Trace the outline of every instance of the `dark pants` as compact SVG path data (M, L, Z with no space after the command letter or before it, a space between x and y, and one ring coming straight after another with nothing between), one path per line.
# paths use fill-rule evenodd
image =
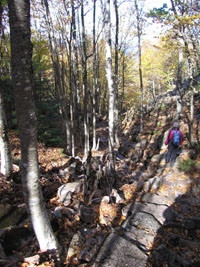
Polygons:
M167 163L170 162L170 165L171 167L175 165L174 164L178 155L180 154L180 149L178 146L177 148L175 147L174 146L171 142L168 146L168 150L166 155L165 160Z

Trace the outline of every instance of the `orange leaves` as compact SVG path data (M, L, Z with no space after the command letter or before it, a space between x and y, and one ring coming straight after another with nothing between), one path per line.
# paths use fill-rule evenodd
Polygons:
M118 205L113 203L109 203L109 198L108 196L104 196L100 204L99 211L99 220L100 224L105 225L110 225L115 220L118 215Z
M126 184L124 185L120 188L123 192L126 200L131 200L136 192L137 190L137 185L135 184Z

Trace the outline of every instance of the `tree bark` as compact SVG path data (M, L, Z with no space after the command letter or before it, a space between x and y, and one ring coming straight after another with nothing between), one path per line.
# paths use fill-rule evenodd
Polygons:
M115 141L118 145L119 143L119 137L118 139L119 131L119 108L118 103L119 101L118 96L119 84L118 86L119 80L119 70L118 55L119 37L119 19L118 8L118 4L117 0L114 0L115 13L116 19L116 23L115 40L115 77L115 104L114 109L115 119L114 117L115 123L114 121L115 129L114 128Z
M4 66L0 65L1 69L0 74L0 143L1 163L1 173L7 177L9 178L9 177L12 173L12 160L10 148L8 133L7 128L7 122L5 110L3 94L2 76L4 71L3 72L3 67ZM3 35L3 31L2 18L3 10L2 1L0 0L0 35L1 39Z
M114 148L114 110L115 96L113 83L112 70L112 63L111 44L111 27L110 8L110 0L106 0L105 17L105 28L106 48L106 74L108 86L109 94L109 115L108 113L109 119L109 149L110 167L115 170Z
M75 92L74 93L74 127L78 127L76 129L76 140L79 140L80 143L81 137L80 125L81 123L81 110L80 83L79 61L78 50L77 37L76 18L76 13L74 4L74 0L71 0L72 16L72 44L73 58L72 62L73 66L73 80ZM76 126L75 124L76 122Z
M144 131L143 130L143 85L142 68L141 51L141 20L140 16L139 11L137 0L135 0L136 17L137 19L137 28L138 46L138 52L139 66L139 70L140 88L140 113L141 111L140 118L140 132Z
M1 173L7 177L8 179L12 173L12 159L11 154L9 141L7 127L7 122L6 117L3 100L3 96L1 90L0 93L0 143L1 161ZM1 84L1 79L0 82Z
M120 112L122 115L124 108L123 109L124 100L125 84L125 71L126 67L125 58L125 51L123 51L122 58L122 87L121 102Z
M179 50L179 60L178 65L177 82L177 88L178 92L176 102L176 120L179 120L180 118L181 113L182 109L182 91L181 93L182 85L182 75L183 59L183 49L180 45Z
M8 0L9 12L9 17L11 40L11 53L12 73L17 119L21 145L21 152L22 156L21 161L21 168L23 191L32 224L41 250L57 250L59 246L54 234L45 208L40 186L39 181L40 174L39 173L37 142L36 117L32 86L32 44L30 38L31 34L30 27L30 1L24 0Z
M93 0L93 84L92 101L92 105L93 113L92 111L93 123L93 145L92 149L95 150L96 148L96 94L97 80L96 63L97 59L96 52L96 0Z
M85 26L84 15L84 5L83 0L81 2L81 15L82 33L82 59L83 81L83 85L84 111L84 152L85 156L89 151L90 149L89 138L90 140L89 131L89 127L88 108L88 101L89 99L88 94L88 90L87 71L87 61L86 42Z

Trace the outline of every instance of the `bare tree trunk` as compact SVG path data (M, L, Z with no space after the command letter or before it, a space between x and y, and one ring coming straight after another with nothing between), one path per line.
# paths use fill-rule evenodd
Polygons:
M71 39L70 37L69 46L69 77L70 93L69 91L70 97L69 105L70 107L70 121L71 139L71 152L72 156L75 156L75 147L74 132L75 128L74 130L74 88L73 75L73 71L72 54L72 46Z
M17 119L20 137L22 158L21 159L21 169L23 189L25 199L28 209L31 221L41 250L58 250L59 246L52 229L44 203L42 196L39 180L40 175L39 172L38 158L37 143L36 118L35 110L32 87L32 44L30 40L31 33L30 28L30 2L26 0L8 0L9 12L9 18L11 38L11 50L12 72L13 85L14 89Z
M179 120L180 119L180 115L182 110L182 91L181 93L182 85L182 75L183 59L183 50L181 46L179 48L179 60L178 65L177 82L177 86L178 92L176 102L177 102L176 109L176 120Z
M95 97L96 109L97 114L101 115L100 110L100 86L101 88L100 83L100 63L99 48L97 43L96 50L96 93Z
M71 134L71 150L72 156L75 156L75 147L74 130L74 103L75 87L74 76L73 71L74 73L73 62L73 50L72 43L74 27L73 22L74 24L74 20L73 16L74 14L72 11L72 21L70 29L70 39L68 43L69 47L69 75L70 93L70 116Z
M0 67L1 71L0 72L0 143L1 163L1 173L7 177L9 178L9 177L12 173L12 160L10 148L8 133L7 128L7 122L5 110L3 94L3 88L4 90L2 83L2 77L4 70L3 71L4 67L2 66L2 62L1 60ZM2 40L3 33L2 18L3 10L2 1L0 1L0 36Z
M9 177L12 173L12 159L11 154L9 141L7 127L7 123L3 100L2 92L0 90L0 143L1 161L1 173L7 177L9 178ZM0 82L1 84L1 79Z
M188 88L189 86L190 94L190 113L188 126L189 130L189 141L191 146L195 145L194 144L193 129L194 110L194 90L193 83L194 71L194 67L192 63L192 60L191 55L189 50L189 46L184 35L183 36L184 43L185 47L185 50L187 55L189 76L190 82Z
M97 60L96 49L96 0L93 0L93 84L92 101L92 107L93 129L93 145L92 149L95 150L96 148L96 113L96 96L97 78L97 69L96 64Z
M115 169L114 149L114 109L115 97L113 81L112 72L112 63L111 44L111 27L110 8L110 0L106 0L105 11L105 28L106 48L106 73L108 86L109 92L109 142L109 148L110 168Z
M82 55L83 79L83 88L84 106L84 152L85 156L89 151L90 149L89 138L89 128L88 109L88 99L89 101L88 92L87 71L87 61L86 42L85 26L84 17L84 5L83 0L81 2L81 13L82 31L82 45L83 51Z
M140 132L144 131L143 130L143 86L142 69L141 51L141 20L140 16L139 11L137 0L135 0L135 5L137 21L137 29L138 45L138 49L139 65L139 69L140 87L140 113L141 111L140 118Z
M123 111L123 104L124 100L125 84L125 67L126 69L125 62L125 52L123 52L122 59L122 90L121 101L121 105L120 112L122 115Z
M194 144L193 130L194 118L194 88L195 87L191 86L190 93L190 113L189 128L189 140L192 147Z
M74 4L74 0L71 0L72 16L72 44L73 58L72 62L73 66L73 75L74 91L75 89L74 96L74 127L78 127L76 129L76 139L81 140L81 131L80 127L81 115L81 109L80 90L80 80L79 65L79 61L77 43L77 38L76 19L76 14ZM75 124L76 121L76 126Z
M119 132L119 126L120 128L119 121L119 111L118 100L119 80L119 76L118 78L119 73L119 69L118 54L118 47L119 43L118 39L119 33L119 22L118 5L118 1L116 0L114 0L115 12L116 20L116 24L115 41L115 81L115 101L114 112L115 118L114 116L115 123L114 121L115 129L114 128L115 141L118 145L119 143L119 136L118 138Z

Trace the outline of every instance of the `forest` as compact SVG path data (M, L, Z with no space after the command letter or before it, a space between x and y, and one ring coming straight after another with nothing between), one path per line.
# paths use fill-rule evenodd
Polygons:
M200 71L200 2L196 0L169 0L165 1L133 0L31 0L0 0L0 266L5 267L13 266L20 267L50 266L135 267L171 267L200 266ZM170 145L167 141L173 126L181 135L180 145L170 152ZM169 153L175 153L174 162L166 160Z

